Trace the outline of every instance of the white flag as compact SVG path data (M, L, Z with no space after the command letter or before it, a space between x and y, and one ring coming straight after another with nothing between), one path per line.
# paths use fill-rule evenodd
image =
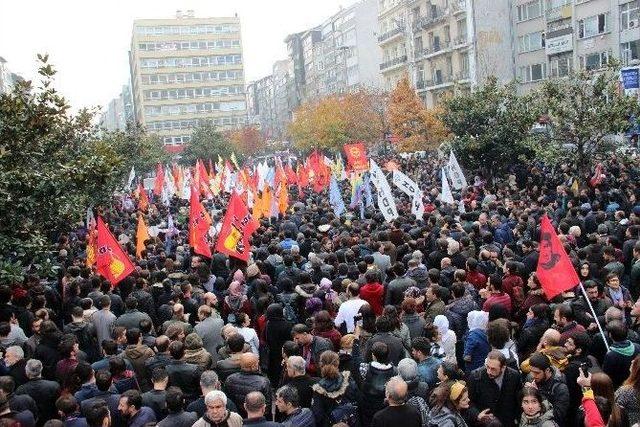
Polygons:
M447 166L449 177L452 183L452 187L457 190L464 188L468 185L460 166L452 150L450 152L449 160Z
M164 176L164 187L162 188L166 189L167 194L169 198L173 197L176 193L177 191L175 185L174 179L170 169L166 168Z
M184 200L190 200L191 192L191 176L190 172L188 168L186 168L184 172L183 181L183 185L181 191L181 198Z
M135 173L134 166L132 166L128 179L127 185L126 189L130 192L131 188L133 181L135 177Z
M454 201L450 186L449 185L444 168L441 170L442 180L442 184L441 201L444 203L454 203Z
M387 222L391 222L399 216L397 210L395 202L393 198L390 186L383 172L372 158L370 161L370 171L371 179L377 191L378 206Z
M422 199L423 195L422 191L419 189L418 184L402 172L397 169L393 171L393 183L402 191L412 199L412 212L416 217L418 219L422 219L425 210Z

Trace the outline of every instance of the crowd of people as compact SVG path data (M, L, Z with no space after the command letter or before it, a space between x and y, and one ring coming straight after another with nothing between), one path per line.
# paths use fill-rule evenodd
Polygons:
M87 229L80 227L57 237L55 250L62 269L54 282L28 273L23 282L0 287L0 426L262 426L323 427L336 426L415 427L512 426L623 427L640 423L640 171L637 164L614 159L605 162L596 185L569 166L550 170L538 164L514 167L510 175L488 181L477 175L471 185L454 194L454 205L439 201L440 160L432 156L392 160L423 189L425 214L419 221L411 212L412 199L393 190L400 217L387 223L375 205L336 218L326 191L290 188L291 205L286 214L263 219L253 236L249 263L214 252L211 260L193 253L188 243L188 202L175 197L170 204L152 203L144 214L148 224L158 225L139 259L135 257L136 200L128 196L98 210L137 268L115 287L86 264ZM536 275L541 216L549 215L583 285L549 300ZM228 193L202 202L213 214L214 230L220 230ZM167 214L171 214L178 233L167 232ZM347 201L351 190L347 180L340 184Z

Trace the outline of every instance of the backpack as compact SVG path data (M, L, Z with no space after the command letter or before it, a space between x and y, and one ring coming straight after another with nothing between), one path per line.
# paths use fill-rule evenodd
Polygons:
M356 427L360 425L358 408L356 404L346 399L343 395L339 400L336 401L336 406L331 411L329 415L329 425L334 425L340 423L344 423L351 427Z
M287 296L282 295L281 298L283 305L283 314L284 319L295 324L297 321L297 314L295 309L292 304L292 299L293 299L291 295Z

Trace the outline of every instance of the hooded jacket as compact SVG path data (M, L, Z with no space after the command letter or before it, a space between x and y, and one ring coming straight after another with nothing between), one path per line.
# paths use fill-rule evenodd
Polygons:
M360 400L360 395L358 389L349 372L341 372L337 379L332 379L323 378L320 382L312 386L313 393L312 404L311 408L315 418L317 427L327 427L331 426L329 416L333 409L337 406L339 401L346 401L358 404Z
M145 367L145 363L149 358L154 356L155 354L151 348L143 344L137 345L128 345L120 356L127 359L131 362L134 371L142 389L146 390L150 388L150 380L147 375L147 371Z
M616 388L620 386L628 376L631 363L635 356L640 353L640 347L638 344L634 343L629 340L611 343L609 352L607 352L604 359L602 368L605 373L610 376L614 386Z
M519 427L557 427L558 425L555 421L553 417L553 410L552 406L549 402L545 401L542 404L542 412L537 415L533 417L528 417L523 413L520 419Z
M197 365L202 371L209 369L213 363L213 359L211 354L203 348L203 341L201 337L195 333L190 333L185 339L185 353L182 359L186 362Z
M440 408L434 408L429 411L429 425L436 425L439 427L466 427L467 425L461 415L456 412L454 412L447 407L444 406Z

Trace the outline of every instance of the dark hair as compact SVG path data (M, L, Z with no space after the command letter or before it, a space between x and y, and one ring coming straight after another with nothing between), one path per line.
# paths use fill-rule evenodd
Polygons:
M109 416L109 410L107 406L105 401L99 399L96 403L90 406L85 410L83 412L85 416L88 426L93 427L102 427L105 418Z
M165 368L161 366L160 366L153 369L151 379L153 383L157 383L163 381L168 378L168 374Z
M571 305L566 303L564 303L557 306L556 305L556 309L558 312L560 317L564 317L569 321L573 321L574 319L574 313L573 309Z
M70 415L74 413L78 408L78 403L74 396L70 395L65 395L58 398L55 403L56 409L64 414L65 417Z
M290 385L286 385L278 389L276 393L277 397L281 398L285 403L289 403L296 408L300 406L300 400L298 390L294 387Z
M107 391L111 388L112 382L112 377L111 373L107 370L100 370L95 373L96 386L99 391Z
M334 329L334 323L328 311L322 310L315 313L313 317L313 327L316 334L320 332L325 332Z
M526 386L521 390L519 398L520 402L526 397L533 397L537 400L540 405L541 409L541 413L545 413L546 409L547 409L543 403L544 399L538 388L530 386Z
M502 283L502 278L500 275L496 274L491 274L489 277L491 287L496 291L502 292L503 288Z
M394 329L394 323L390 317L385 315L382 315L376 319L375 324L376 328L378 332L392 332Z
M126 371L126 364L123 358L122 358L118 356L114 356L109 359L109 367L112 377L116 376Z
M135 345L139 342L141 334L139 329L135 328L131 328L126 331L126 337L128 346L129 345Z
M138 305L138 302L136 298L131 296L130 296L126 299L125 306L126 304L126 309L133 310L131 309L136 309Z
M142 398L140 392L137 390L127 390L120 396L128 398L127 399L127 403L129 406L133 406L137 409L139 410L142 406Z
M244 347L245 343L245 339L242 335L238 333L235 333L230 336L229 337L226 342L228 346L230 351L233 353L238 353L242 351Z
M165 399L167 408L170 413L179 413L184 407L184 393L180 388L172 386L167 389Z
M606 328L611 338L615 342L619 342L623 341L627 339L628 331L627 327L622 321L618 320L613 320L607 323Z
M411 349L414 350L419 351L425 355L425 356L429 356L430 354L431 346L431 342L425 337L417 337L412 340L411 345Z
M185 353L185 348L184 344L180 341L173 341L169 346L169 352L171 356L174 360L179 360L183 358Z
M295 325L294 325L291 331L292 336L294 336L298 334L306 334L310 333L310 330L308 326L304 324L297 324Z
M488 323L487 328L487 338L491 346L496 349L502 349L509 340L510 336L509 322L505 319L497 319Z
M377 362L383 364L387 364L389 360L389 349L387 345L383 342L378 341L372 344L371 350L374 357L375 356Z
M529 363L531 367L534 367L543 370L543 371L549 369L551 366L548 357L543 354L539 352L537 352L530 356Z
M534 305L530 308L535 317L539 319L543 319L547 317L549 308L548 304L544 303L540 303Z
M10 394L14 392L15 388L15 382L14 378L9 375L4 375L6 376L0 376L0 390L4 391L6 394Z
M295 356L300 355L300 348L296 342L292 341L285 341L285 342L282 347L282 352L287 356Z

